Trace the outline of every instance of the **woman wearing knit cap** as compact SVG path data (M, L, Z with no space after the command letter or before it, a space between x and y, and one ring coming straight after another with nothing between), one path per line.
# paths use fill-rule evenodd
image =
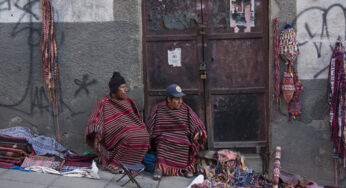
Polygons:
M126 96L128 90L124 79L118 72L114 72L112 77L109 82L110 94L98 102L96 104L93 109L87 122L87 126L85 132L85 139L87 143L95 149L102 161L102 168L106 168L116 173L120 171L119 161L128 164L136 164L142 161L149 147L149 135L143 122L135 103L131 99Z

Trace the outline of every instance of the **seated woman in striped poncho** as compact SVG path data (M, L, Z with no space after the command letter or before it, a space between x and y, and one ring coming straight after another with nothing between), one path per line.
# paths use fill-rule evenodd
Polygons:
M128 164L136 164L142 161L149 147L149 135L145 125L141 118L138 110L134 102L126 96L127 90L126 84L124 79L118 72L114 72L112 77L109 82L110 94L98 102L94 107L87 122L87 126L85 132L85 139L87 143L95 149L102 162L102 169L106 168L114 173L118 173L120 169L119 161Z
M189 106L183 102L182 97L185 95L177 84L171 84L166 91L166 101L160 103L153 108L147 124L149 135L150 133L151 145L151 149L156 152L157 159L153 176L154 179L161 179L162 175L171 176L176 176L183 175L187 177L192 177L194 172L196 172L196 156L199 149L203 148L206 140L206 133L204 124L202 122Z

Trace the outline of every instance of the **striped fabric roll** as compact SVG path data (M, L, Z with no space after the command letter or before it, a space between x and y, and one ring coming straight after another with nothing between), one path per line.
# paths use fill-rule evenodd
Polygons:
M113 99L107 96L96 104L91 113L87 125L85 135L86 142L97 150L96 151L102 159L103 169L106 165L112 168L119 167L118 161L128 164L136 164L142 161L149 147L149 136L145 125L141 119L139 112L134 102L129 98L122 100Z
M164 175L169 175L178 176L182 174L184 170L188 170L192 172L196 171L195 165L196 161L195 157L199 149L204 146L206 139L206 133L204 125L202 122L189 106L183 103L179 110L172 110L164 102L155 106L148 121L147 125L151 140L152 147L157 153L157 161L154 169L160 169Z

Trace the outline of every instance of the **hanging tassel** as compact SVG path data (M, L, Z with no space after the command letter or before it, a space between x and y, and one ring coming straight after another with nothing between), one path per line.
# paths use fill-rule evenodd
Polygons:
M41 0L42 13L42 17L41 48L41 55L43 67L43 73L46 87L48 91L49 101L49 109L50 123L52 126L56 125L56 135L58 142L61 142L60 134L59 115L59 93L58 95L59 87L59 83L58 85L59 79L58 68L58 64L56 60L57 56L57 49L55 41L54 26L54 13L53 9L52 0ZM51 119L56 115L56 119L55 122Z

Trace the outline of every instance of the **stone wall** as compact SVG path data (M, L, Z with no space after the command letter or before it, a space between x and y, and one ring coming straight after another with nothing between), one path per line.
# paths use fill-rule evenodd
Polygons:
M110 0L71 0L67 1L54 1L54 9L59 70L60 75L59 110L61 137L62 143L67 147L80 152L88 150L84 142L84 131L87 119L92 108L96 101L108 93L108 82L114 71L119 71L125 78L129 86L129 96L135 100L141 111L143 107L143 91L141 49L141 16L139 0L118 1ZM29 0L23 1L7 0L0 3L0 62L1 66L0 73L0 129L12 126L28 126L41 135L55 137L56 128L52 122L53 117L49 115L49 103L46 89L44 85L41 58L40 42L41 28L41 2L37 0Z

